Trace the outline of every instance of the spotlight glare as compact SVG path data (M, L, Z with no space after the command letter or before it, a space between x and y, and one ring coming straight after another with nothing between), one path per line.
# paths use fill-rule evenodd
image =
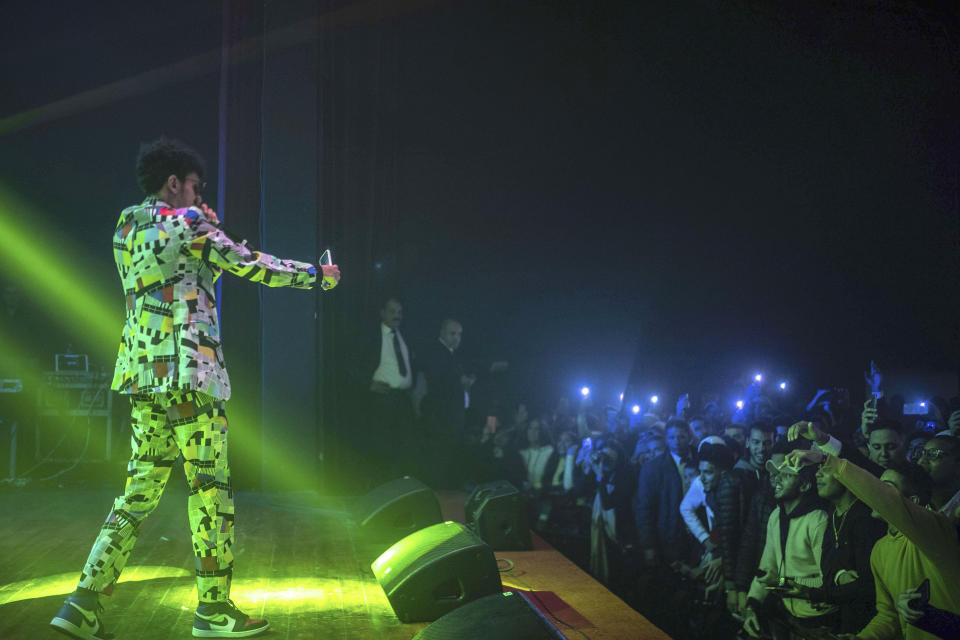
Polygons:
M624 398L624 393L620 393L619 396L620 401L622 402Z
M657 404L659 401L659 399L657 395L652 395L654 396L651 396L650 400L652 404Z
M782 381L781 383L780 381L779 388L782 390L786 390L787 386L787 382L786 381Z
M635 414L639 414L640 410L640 406L638 405L633 405L632 409L632 413Z
M590 392L590 391L589 387L585 386L580 389L581 396L585 397L589 396Z
M738 410L742 410L744 407L744 401L742 400L737 400L736 402L736 406Z
M759 383L760 382L762 382L763 378L762 374L761 373L758 373L754 376L754 380Z

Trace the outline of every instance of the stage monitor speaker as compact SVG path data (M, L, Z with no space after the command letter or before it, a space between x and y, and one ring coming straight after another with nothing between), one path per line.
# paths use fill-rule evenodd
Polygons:
M442 516L439 503L435 494L430 488L415 478L405 476L379 486L358 499L351 511L364 541L385 543L378 551L411 534L425 527L441 522Z
M473 532L461 523L444 522L423 529L394 544L372 563L371 567L377 580L387 597L397 617L404 622L432 621L457 608L480 597L500 592L502 588L497 562L491 549Z
M493 550L531 550L532 546L526 500L512 484L506 481L497 481L477 486L469 497L465 505L465 521Z
M486 640L495 638L497 640L564 640L565 636L537 609L520 592L505 592L483 597L445 615L418 633L412 640Z

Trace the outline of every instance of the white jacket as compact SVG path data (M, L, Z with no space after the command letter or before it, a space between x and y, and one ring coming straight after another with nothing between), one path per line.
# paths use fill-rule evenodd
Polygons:
M767 535L759 566L760 572L766 572L765 577L753 579L748 596L762 602L769 592L765 586L776 586L781 578L790 578L802 585L812 587L822 587L823 578L820 566L823 538L828 522L828 515L821 509L808 507L802 503L794 510L795 516L790 518L784 555L780 526L781 506L777 506L770 515L767 526ZM808 600L793 598L783 598L784 605L791 614L800 618L819 616L836 610L836 606L815 609Z

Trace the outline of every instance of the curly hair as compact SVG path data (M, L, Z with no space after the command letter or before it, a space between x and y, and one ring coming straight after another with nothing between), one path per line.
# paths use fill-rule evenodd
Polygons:
M202 181L205 177L206 164L203 158L194 150L179 140L162 137L155 141L141 144L136 163L136 172L138 184L145 194L153 194L159 192L170 175L175 175L182 181L190 172L195 172Z

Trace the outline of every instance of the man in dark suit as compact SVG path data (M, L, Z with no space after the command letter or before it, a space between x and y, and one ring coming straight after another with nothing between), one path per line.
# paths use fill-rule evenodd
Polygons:
M679 506L686 492L684 467L694 464L690 455L691 432L683 419L671 419L666 428L667 452L645 464L641 470L635 502L635 510L638 544L643 553L645 563L652 565L659 561L669 564L674 561L687 562L690 554L692 540L681 517Z
M415 378L414 357L400 330L403 318L403 304L396 296L387 298L379 312L379 321L376 337L366 334L356 350L354 377L358 387L358 416L361 420L354 434L354 444L359 470L363 474L362 483L367 488L404 474L413 472L418 442L411 392Z
M430 479L439 486L456 487L462 479L463 464L465 411L469 404L471 388L476 379L475 375L466 373L457 353L461 341L463 328L458 321L447 317L441 324L438 339L425 348L420 360L426 384L426 393L421 404L421 416L426 436L431 446L427 448L434 453L428 466Z

